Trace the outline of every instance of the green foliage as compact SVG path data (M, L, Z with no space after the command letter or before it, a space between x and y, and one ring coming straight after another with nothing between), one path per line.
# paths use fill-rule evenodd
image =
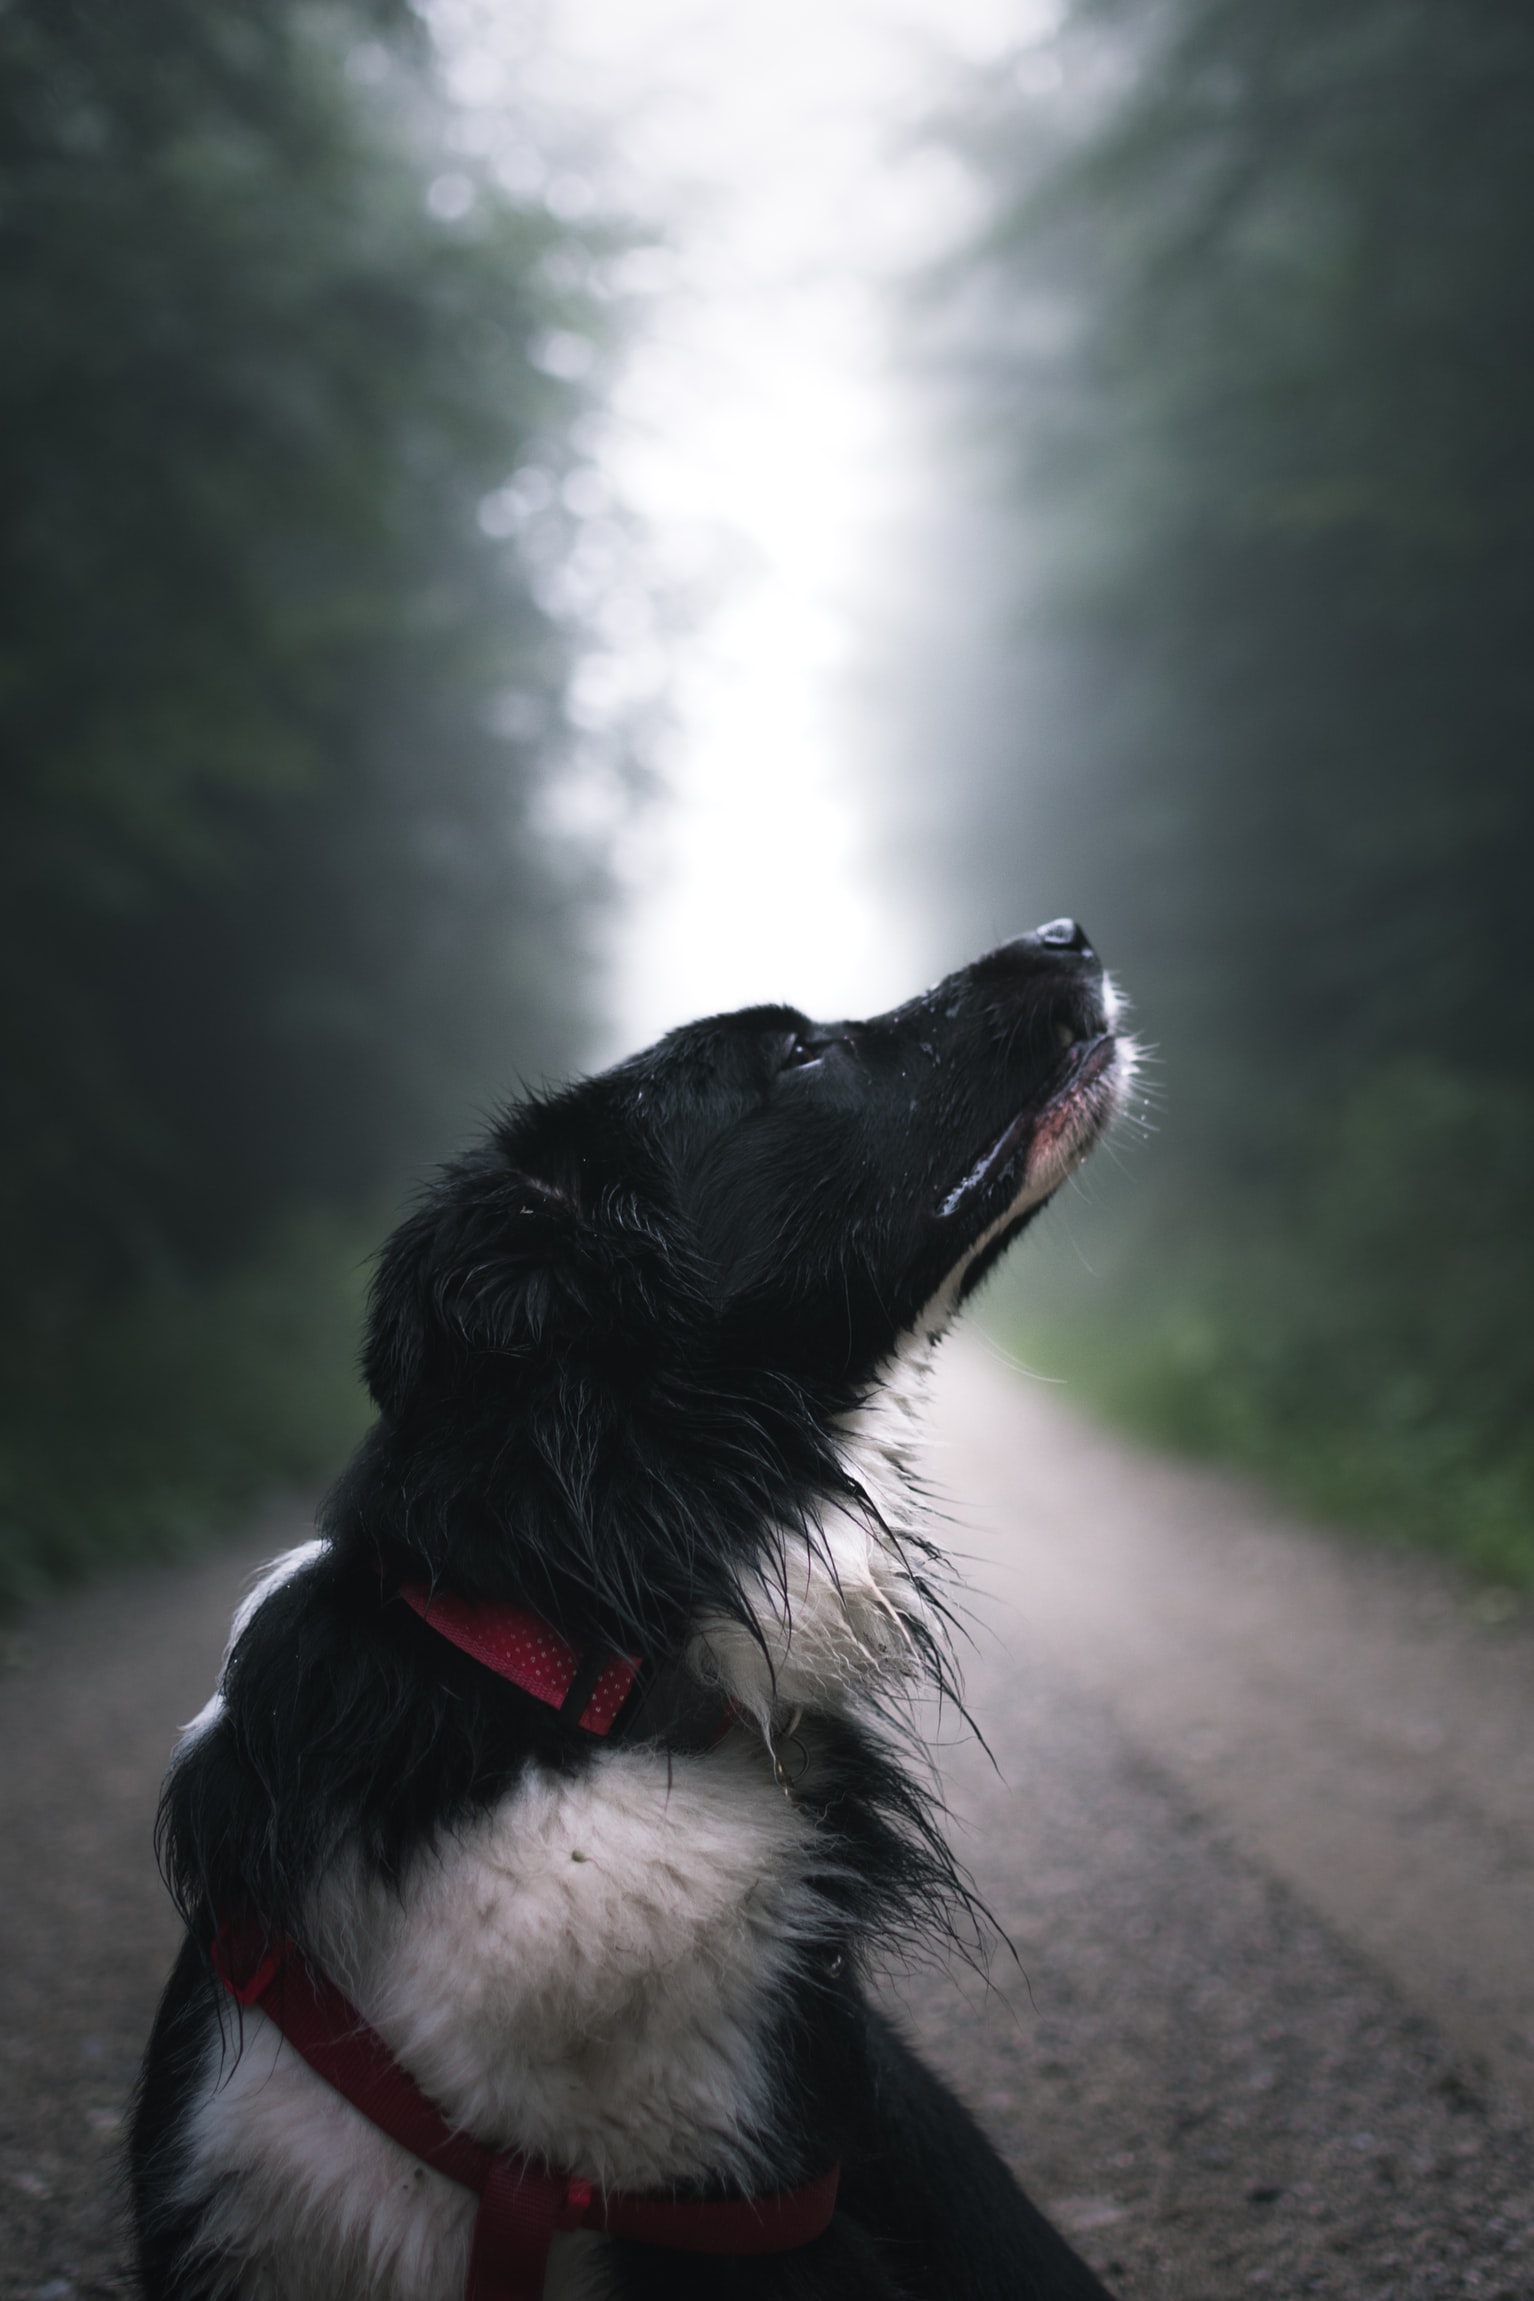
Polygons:
M48 1355L13 1369L0 1428L0 1612L59 1578L79 1576L128 1557L176 1555L206 1543L247 1498L284 1483L310 1492L328 1482L365 1426L370 1408L353 1368L371 1246L385 1211L371 1218L295 1217L276 1227L242 1268L196 1283L166 1279L133 1290L69 1335L67 1365Z
M1257 1191L1214 1180L1197 1201L1175 1173L1142 1192L1121 1182L1072 1227L1091 1239L1085 1262L1069 1236L1025 1258L995 1307L1000 1326L1033 1368L1067 1376L1079 1394L1152 1441L1254 1470L1309 1509L1443 1550L1503 1583L1534 1586L1534 1435L1528 1424L1534 1353L1526 1306L1534 1289L1534 1170L1528 1157L1534 1090L1485 1087L1416 1058L1379 1067L1291 1147L1280 1183Z
M254 1248L305 1211L344 1225L454 1139L495 1094L570 1060L586 999L582 955L590 873L538 833L540 796L571 755L565 697L580 642L552 581L574 533L559 496L613 336L602 280L613 237L509 198L455 140L419 23L394 1L14 0L0 12L0 576L9 606L0 651L0 1358L0 1450L12 1462L13 1516L53 1489L51 1458L108 1417L128 1523L223 1439L251 1476L314 1455L293 1391L261 1455L230 1355L212 1344L213 1305L264 1332ZM170 1424L145 1402L142 1455L118 1431L111 1352L137 1354L141 1320L147 1366L206 1351L230 1383L182 1386L202 1421L177 1472ZM515 481L534 526L480 516ZM84 1557L98 1543L85 1514L55 1554Z
M1006 657L967 719L975 761L969 889L1005 918L1077 908L1124 976L1163 1058L1167 1111L1138 1252L1123 1262L1112 1393L1164 1432L1298 1478L1327 1505L1431 1530L1507 1572L1528 1554L1534 1479L1514 1408L1532 1373L1524 1312L1534 1208L1522 1179L1534 1080L1534 987L1526 891L1534 824L1534 694L1526 640L1534 583L1534 283L1522 246L1534 202L1534 18L1486 0L1296 0L1081 0L1048 55L978 88L956 130L986 190L987 224L951 280L945 341L994 502L972 528L1002 596L983 643Z
M1014 98L995 100L971 142L991 191L994 223L972 262L995 322L976 381L1024 528L1018 577L1034 618L1018 645L1049 711L1051 760L1026 762L1046 786L1030 827L1106 910L1143 1002L1211 1033L1222 1073L1238 1040L1252 1066L1280 1063L1319 1082L1381 1051L1420 1048L1497 1074L1533 1023L1523 867L1534 831L1534 701L1522 638L1534 574L1534 446L1524 414L1534 361L1534 285L1518 251L1534 198L1534 18L1460 0L1365 0L1343 11L1309 0L1278 15L1256 0L1082 6L1063 42L1073 125ZM1017 729L996 767L1017 777Z

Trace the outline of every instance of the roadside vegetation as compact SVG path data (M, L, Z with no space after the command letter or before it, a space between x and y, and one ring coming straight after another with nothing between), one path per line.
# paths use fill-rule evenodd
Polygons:
M967 910L1001 926L1074 910L1124 977L1157 1058L1158 1133L1073 1221L1089 1270L1046 1255L1016 1325L1036 1363L1070 1365L1083 1389L1152 1437L1251 1466L1313 1506L1440 1546L1505 1582L1534 1582L1534 1157L1534 770L1534 278L1524 248L1534 208L1534 18L1486 0L1076 0L1057 29L966 90L949 123L982 209L967 249L918 302L921 351L942 403L956 506L932 546L963 599L912 671L910 740L948 769L940 821ZM954 759L974 763L956 800Z
M575 556L561 493L612 351L611 235L501 185L489 157L459 137L419 20L395 0L268 0L257 10L209 0L16 0L0 14L0 459L6 631L0 664L0 1601L105 1558L189 1542L274 1478L315 1482L338 1466L362 1415L351 1363L366 1251L413 1169L448 1149L494 1092L571 1062L582 1021L592 863L540 829L542 795L573 754L569 695L584 636L548 571Z

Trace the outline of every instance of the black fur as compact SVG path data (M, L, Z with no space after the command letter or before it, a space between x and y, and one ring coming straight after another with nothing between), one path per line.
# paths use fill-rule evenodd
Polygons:
M147 2301L201 2301L213 2282L197 2248L198 2204L167 2204L183 2107L218 2009L201 1947L219 1916L253 1916L302 1939L307 1896L344 1845L392 1880L437 1833L499 1800L528 1766L574 1770L591 1763L591 1739L457 1651L393 1596L402 1577L532 1607L572 1639L644 1654L651 1682L625 1729L680 1750L691 1747L679 1658L692 1623L721 1612L753 1628L753 1579L785 1574L785 1531L815 1532L830 1503L871 1510L842 1454L841 1429L942 1284L1015 1202L1030 1154L1074 1090L1083 1149L1106 1113L1102 972L1080 934L1061 923L1006 946L889 1016L823 1029L788 1008L761 1008L696 1024L611 1072L506 1114L482 1147L444 1169L384 1250L373 1291L364 1365L380 1419L324 1511L325 1553L263 1604L229 1658L221 1719L172 1768L161 1816L162 1857L190 1931L151 2041L133 2136L134 2186ZM829 1931L776 2016L780 2094L767 2154L783 2184L843 2159L841 2202L831 2231L796 2255L727 2263L614 2245L611 2290L628 2301L644 2296L1085 2301L1103 2288L1035 2212L969 2118L872 2008L858 1974L867 1952L904 1933L952 1929L968 1907L926 1788L887 1719L839 1714L805 1720ZM941 1625L939 1562L919 1535L891 1528ZM944 1641L929 1624L924 1661L944 1684ZM1002 1229L966 1277L995 1258L1028 1215Z

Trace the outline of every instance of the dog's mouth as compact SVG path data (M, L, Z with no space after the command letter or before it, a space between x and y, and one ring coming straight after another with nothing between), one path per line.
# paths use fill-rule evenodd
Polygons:
M1043 1103L1016 1114L935 1207L935 1219L948 1224L975 1210L993 1196L1032 1201L1047 1196L1082 1162L1111 1117L1117 1097L1120 1043L1114 1033L1104 1030L1073 1042Z

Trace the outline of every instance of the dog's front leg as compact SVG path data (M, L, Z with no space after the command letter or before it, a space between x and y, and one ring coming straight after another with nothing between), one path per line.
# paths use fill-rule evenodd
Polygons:
M612 2248L609 2285L601 2289L616 2301L920 2301L917 2290L900 2281L881 2248L853 2217L839 2209L830 2227L820 2238L792 2252L762 2257L714 2257L649 2246L618 2244Z
M966 2109L927 2068L883 2015L865 2008L864 2099L856 2106L854 2146L845 2153L839 2204L878 2238L894 2273L918 2301L1112 2301L1107 2289L1032 2204Z

